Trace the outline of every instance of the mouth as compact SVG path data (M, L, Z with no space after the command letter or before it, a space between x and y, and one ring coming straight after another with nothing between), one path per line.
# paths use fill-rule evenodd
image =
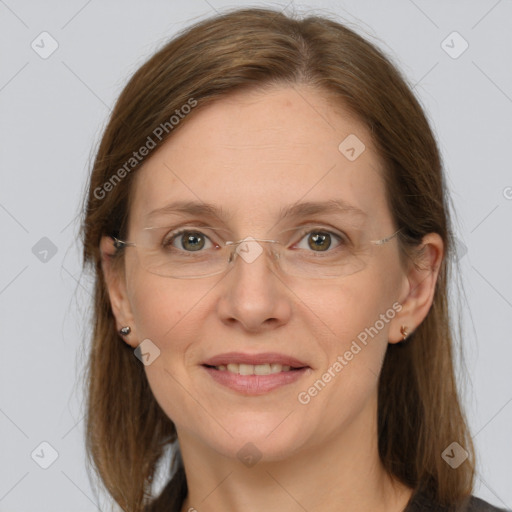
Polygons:
M211 365L204 365L202 366L220 371L226 371L235 374L248 376L249 375L267 375L300 370L304 368L308 368L307 366L301 367L293 367L289 365L283 365L278 363L262 364L252 365L254 364L232 363L227 364L223 364L215 366Z
M298 370L309 367L306 363L288 355L277 353L268 353L250 354L239 352L232 352L217 355L203 362L203 366L209 367L221 371L225 371L241 375L266 375Z
M292 357L281 354L272 353L258 354L229 353L216 356L208 360L201 365L215 382L244 395L262 395L282 386L295 382L303 376L308 375L314 370L307 364Z

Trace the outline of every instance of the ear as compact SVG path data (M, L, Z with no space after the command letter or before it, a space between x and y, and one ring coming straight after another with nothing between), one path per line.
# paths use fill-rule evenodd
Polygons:
M116 250L113 239L108 236L102 236L100 243L101 263L104 276L113 313L116 320L116 330L119 331L122 327L129 326L131 330L130 334L123 336L119 335L125 342L134 348L138 346L135 324L127 294L124 270L120 264L115 265L114 256Z
M423 237L420 258L416 265L411 264L404 278L404 285L402 290L400 303L402 308L391 322L389 334L389 343L397 343L402 341L403 337L400 331L401 326L405 327L409 335L423 322L431 307L434 297L438 275L444 254L444 244L440 235L436 233L429 233Z

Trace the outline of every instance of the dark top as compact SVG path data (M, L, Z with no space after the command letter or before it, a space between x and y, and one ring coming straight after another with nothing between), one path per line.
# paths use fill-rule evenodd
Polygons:
M403 512L447 512L454 509L441 506L421 492L417 492L411 496L411 498ZM498 508L479 498L474 496L470 496L465 505L458 509L457 512L512 512L512 511L502 508Z
M412 495L403 512L512 512L512 509L498 508L479 498L472 495L467 498L465 502L456 511L454 507L445 507L440 505L434 500L430 498L425 491L416 490ZM171 481L167 484L157 499L143 510L146 512L180 512L187 493L186 479L184 478L184 474L179 472L178 479L181 486L177 495L175 488L171 487Z

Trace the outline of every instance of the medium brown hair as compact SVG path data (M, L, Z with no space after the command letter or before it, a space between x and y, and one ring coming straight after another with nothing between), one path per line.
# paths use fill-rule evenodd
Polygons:
M125 511L160 510L179 510L188 490L178 446L168 471L169 482L158 498L151 499L156 467L164 458L165 448L177 440L175 426L158 405L150 389L143 368L130 347L119 338L101 266L100 240L103 235L123 236L128 217L133 177L147 157L127 169L126 164L157 128L167 122L168 131L157 143L157 148L190 119L185 115L173 129L169 128L169 119L193 98L196 109L238 90L271 86L304 84L319 90L363 121L385 166L386 198L395 225L402 228L398 240L402 261L414 256L423 236L434 231L442 237L445 249L430 312L405 343L389 344L380 377L378 393L378 442L380 458L386 470L411 488L424 490L442 505L457 505L472 492L475 468L474 450L459 397L453 361L455 337L447 298L452 264L456 263L447 194L438 147L426 116L406 80L381 50L344 25L323 16L293 17L268 9L238 9L197 23L176 36L137 70L120 95L101 140L91 174L82 230L84 265L92 267L95 279L92 341L87 371L86 447L91 462L108 492ZM453 470L441 457L443 450L455 440L471 455L459 468Z

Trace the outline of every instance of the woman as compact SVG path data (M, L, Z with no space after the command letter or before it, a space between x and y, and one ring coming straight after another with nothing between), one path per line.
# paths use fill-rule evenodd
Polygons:
M92 172L83 230L85 260L95 271L94 329L89 368L87 448L98 474L115 501L126 511L345 510L499 510L472 496L475 462L472 441L458 397L452 358L452 331L447 296L454 248L445 186L438 149L425 115L402 77L381 52L352 31L333 21L315 16L297 21L270 9L239 10L196 24L171 41L136 72L121 94L102 139ZM164 489L154 498L155 473L168 447L174 455Z

